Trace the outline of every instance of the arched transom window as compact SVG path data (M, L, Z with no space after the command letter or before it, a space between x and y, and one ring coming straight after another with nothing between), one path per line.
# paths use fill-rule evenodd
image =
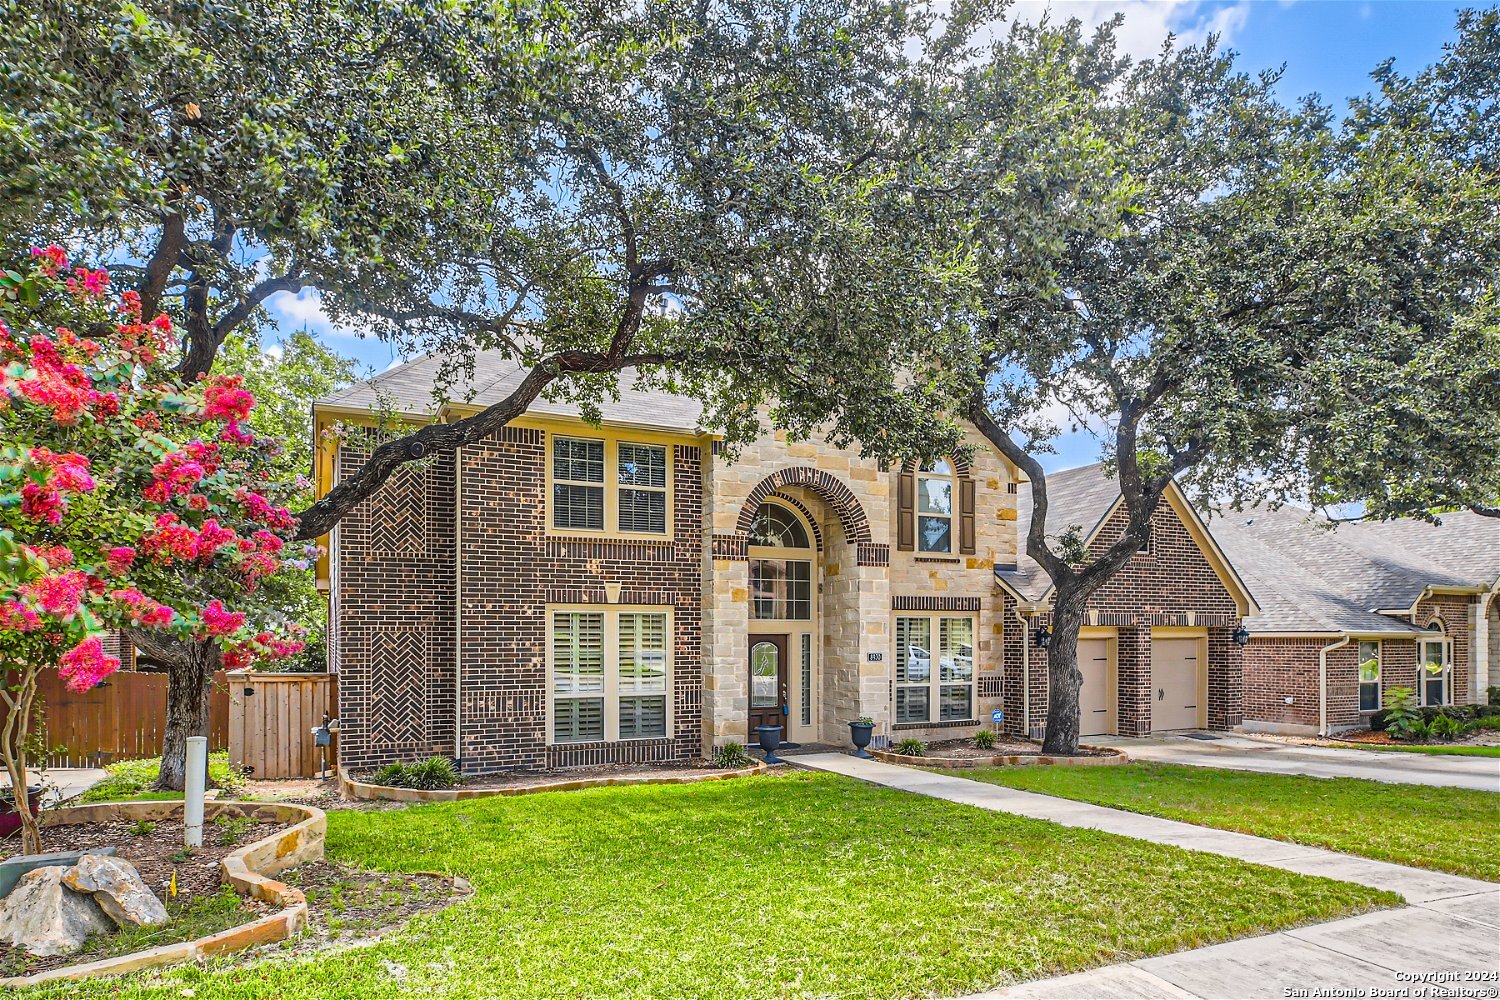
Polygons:
M787 507L768 502L761 505L754 518L748 540L750 548L749 572L751 599L750 616L752 620L810 621L813 614L813 555L808 530L799 517Z
M748 539L749 546L781 548L810 548L808 535L800 520L787 508L771 503L763 503L754 517Z

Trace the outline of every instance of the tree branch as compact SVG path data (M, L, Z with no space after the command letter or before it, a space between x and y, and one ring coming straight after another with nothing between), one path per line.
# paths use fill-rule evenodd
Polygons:
M165 219L156 248L146 266L137 290L141 298L143 317L148 320L159 314L161 300L173 273L181 261L182 251L186 243L184 217L179 213L173 213Z
M975 392L968 405L968 417L984 437L1011 462L1023 471L1032 483L1032 514L1027 536L1026 551L1048 574L1055 584L1072 575L1073 569L1048 546L1046 539L1046 524L1049 502L1045 472L1039 462L1011 438L1009 434L995 422L989 413L983 391Z

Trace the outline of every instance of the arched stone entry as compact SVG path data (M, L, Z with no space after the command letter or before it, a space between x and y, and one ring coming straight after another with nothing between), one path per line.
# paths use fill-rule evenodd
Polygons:
M736 525L736 534L742 538L748 535L756 513L762 502L779 490L788 487L802 487L812 492L825 501L838 520L846 541L855 547L857 566L889 566L889 545L874 543L869 520L861 503L848 486L830 473L810 467L800 466L780 469L760 481L746 497L740 509Z

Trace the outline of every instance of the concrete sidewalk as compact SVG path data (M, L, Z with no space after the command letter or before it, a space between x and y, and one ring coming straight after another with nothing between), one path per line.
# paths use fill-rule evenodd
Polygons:
M1461 787L1500 793L1500 758L1430 755L1411 752L1363 750L1307 746L1234 734L1215 734L1215 739L1199 740L1181 736L1159 736L1143 738L1092 738L1088 741L1122 749L1136 760L1326 778L1357 778L1392 783L1420 784L1441 787Z
M979 995L983 997L1133 997L1278 998L1297 995L1286 990L1402 988L1398 975L1434 972L1486 972L1500 969L1500 884L1429 871L1008 788L977 781L830 753L798 756L794 764L944 800L1226 856L1308 875L1331 878L1397 892L1412 906L1021 985ZM1483 981L1450 985L1484 987L1495 985Z

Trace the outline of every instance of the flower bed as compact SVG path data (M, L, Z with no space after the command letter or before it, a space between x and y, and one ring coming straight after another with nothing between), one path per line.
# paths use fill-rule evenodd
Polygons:
M917 767L954 769L959 768L1038 765L1075 766L1106 766L1127 763L1130 758L1122 751L1111 748L1079 744L1079 755L1065 756L1042 754L1036 744L1024 744L1025 749L1010 745L998 748L1005 752L995 753L978 750L970 740L930 745L924 755L917 756L898 754L888 750L871 750L872 755L885 762Z
M342 767L338 771L340 795L353 799L378 799L409 802L447 802L495 796L509 796L554 791L576 790L611 785L669 784L721 780L752 775L769 770L763 763L731 771L699 766L686 768L655 765L632 767L613 767L580 769L566 777L553 777L549 775L484 776L457 788L428 790L379 785L353 777Z
M285 940L307 925L308 909L304 893L269 877L283 870L323 858L326 829L326 814L313 807L284 804L260 804L228 801L205 803L205 819L209 824L222 817L247 819L252 823L276 824L276 832L234 850L219 859L220 879L241 895L279 908L274 912L247 923L193 940L160 946L134 953L51 969L30 975L0 979L0 986L26 986L56 980L70 980L117 974L235 952L255 945ZM121 823L180 823L183 805L180 801L152 801L148 802L104 803L64 808L43 814L42 825L50 829L73 826L103 826Z

